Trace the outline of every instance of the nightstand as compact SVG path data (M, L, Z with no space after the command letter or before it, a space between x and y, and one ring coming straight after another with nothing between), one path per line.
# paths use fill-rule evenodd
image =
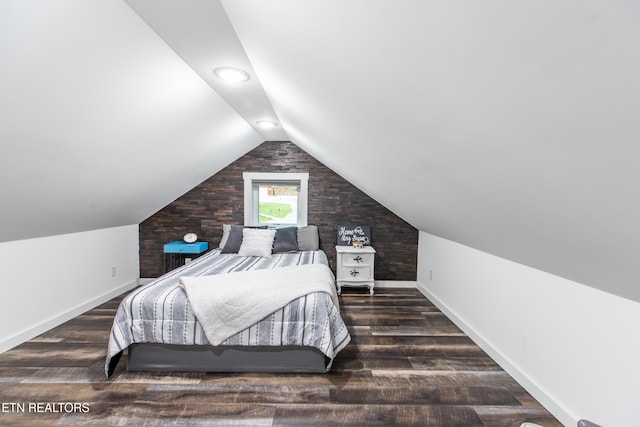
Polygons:
M374 295L374 265L375 249L370 246L365 246L361 248L355 248L351 246L336 246L337 260L337 278L338 294L340 294L342 286L347 286L368 287L371 295Z
M208 248L208 242L198 242L188 243L180 241L176 241L165 244L163 249L164 255L165 272L172 270L191 261L194 258L196 258L204 253Z

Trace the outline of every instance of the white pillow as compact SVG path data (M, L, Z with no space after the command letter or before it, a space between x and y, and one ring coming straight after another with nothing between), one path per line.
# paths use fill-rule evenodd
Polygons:
M271 256L276 230L272 229L259 229L243 228L243 236L242 243L238 252L238 256L254 256L267 257Z

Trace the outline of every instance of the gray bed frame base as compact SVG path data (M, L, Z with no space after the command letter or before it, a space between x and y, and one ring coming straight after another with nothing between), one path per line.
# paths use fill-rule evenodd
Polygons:
M127 354L127 371L148 371L235 372L325 373L329 359L321 352L315 348L303 346L226 346L194 345L190 346L152 343L140 343L129 346Z

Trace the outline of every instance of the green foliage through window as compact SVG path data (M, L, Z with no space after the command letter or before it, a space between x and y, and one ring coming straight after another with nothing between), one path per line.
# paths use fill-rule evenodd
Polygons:
M281 219L286 217L293 210L291 206L285 203L267 202L260 202L259 206L260 222L267 222L272 221L275 219Z

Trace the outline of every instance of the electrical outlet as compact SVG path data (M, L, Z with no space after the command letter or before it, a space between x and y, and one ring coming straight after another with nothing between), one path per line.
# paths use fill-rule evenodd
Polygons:
M429 280L433 280L433 273L431 269L429 272Z
M112 266L111 271L111 276L112 278L116 277L117 274L117 270L116 266Z

